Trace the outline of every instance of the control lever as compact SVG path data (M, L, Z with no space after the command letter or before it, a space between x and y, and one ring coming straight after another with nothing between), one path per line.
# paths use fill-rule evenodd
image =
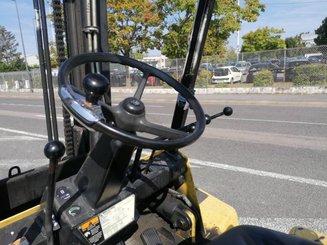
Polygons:
M228 116L232 115L233 111L234 110L230 107L225 107L222 112L220 112L211 116L207 114L205 114L206 123L207 125L210 124L212 120L218 117L223 116L223 115ZM196 123L194 122L181 128L179 129L188 132L192 132L195 128Z
M52 212L54 196L55 182L55 173L58 162L61 159L65 152L65 146L59 141L52 141L48 143L47 143L44 149L44 153L45 155L49 160L48 180L47 191L46 203L45 212L45 227L47 235L47 244L53 245L54 244L53 237L53 231Z

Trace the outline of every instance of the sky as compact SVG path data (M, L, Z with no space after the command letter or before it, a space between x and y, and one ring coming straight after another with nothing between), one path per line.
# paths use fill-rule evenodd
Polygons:
M251 31L267 26L277 28L282 28L286 31L283 35L284 38L297 35L303 32L313 32L322 24L322 20L327 16L327 0L262 0L260 1L266 5L266 11L260 15L257 22L251 23L242 23L240 34L241 36ZM37 47L34 29L34 17L33 0L16 0L20 17L25 48L27 56L36 55L37 53ZM14 0L0 0L0 25L4 26L6 29L14 34L19 45L18 50L22 53L22 48L18 22ZM229 40L229 45L236 48L237 40L236 33ZM51 40L52 32L51 27L49 30ZM240 0L241 4L245 1L244 0ZM47 4L46 4L47 11L49 8Z

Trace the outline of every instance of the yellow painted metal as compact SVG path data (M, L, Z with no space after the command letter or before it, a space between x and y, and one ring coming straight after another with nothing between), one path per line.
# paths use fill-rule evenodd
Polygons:
M293 235L307 240L314 241L316 244L327 245L327 234L323 234L306 228L300 227L293 227L288 234Z
M0 222L0 229L1 229L7 226L23 219L28 217L29 216L39 212L43 209L43 205L40 204L40 205L35 206L22 212L12 216L8 218L1 221Z
M203 224L206 232L206 238L213 238L234 227L239 225L238 220L238 216L236 211L234 208L218 199L206 192L202 190L198 189L198 192L202 192L202 196L206 194L206 198L199 203L200 207Z
M185 182L179 187L177 191L187 196L197 210L198 211L200 211L198 199L196 194L196 190L192 176L191 171L189 159L184 155L182 153L182 155L186 160L187 158L186 169L185 178Z
M182 156L187 159L185 181L178 189L179 192L185 194L190 200L201 216L201 220L206 232L205 236L208 238L213 238L218 235L238 225L238 218L237 213L235 209L229 205L223 202L202 190L197 190L195 187L191 172L190 163L187 157L184 155ZM197 195L197 191L201 192L207 197L199 202ZM193 225L193 229L195 232L195 225Z

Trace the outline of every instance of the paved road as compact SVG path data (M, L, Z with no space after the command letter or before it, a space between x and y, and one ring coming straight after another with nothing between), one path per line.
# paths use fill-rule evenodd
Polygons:
M217 119L208 125L202 138L192 145L182 150L188 154L191 160L195 180L198 186L204 189L230 204L237 209L241 222L261 225L283 231L287 231L292 225L300 225L310 227L327 233L327 95L202 95L198 97L207 113L212 114L222 110L225 105L233 106L234 116ZM25 169L44 162L43 147L46 142L46 132L43 106L38 94L30 97L25 94L20 96L0 94L0 146L1 158L0 163L1 177L6 174L5 169L14 164L21 163ZM144 98L148 120L170 126L176 95L157 95L145 94ZM61 112L59 101L57 105L60 131L62 133ZM120 101L124 95L114 93L114 103ZM189 121L194 120L194 116L190 112Z

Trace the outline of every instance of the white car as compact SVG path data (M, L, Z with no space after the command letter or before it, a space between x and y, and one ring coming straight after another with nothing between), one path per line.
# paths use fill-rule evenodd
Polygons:
M236 63L235 66L238 69L245 75L246 75L251 65L251 63L244 61L240 61Z
M234 66L223 66L225 67L220 67L215 69L213 73L212 82L213 83L217 84L218 83L228 83L241 82L242 72L239 70Z

